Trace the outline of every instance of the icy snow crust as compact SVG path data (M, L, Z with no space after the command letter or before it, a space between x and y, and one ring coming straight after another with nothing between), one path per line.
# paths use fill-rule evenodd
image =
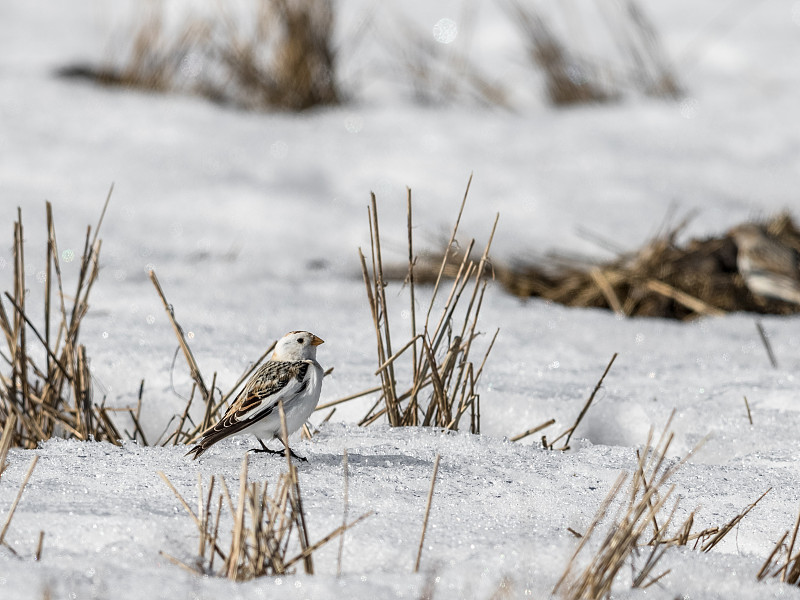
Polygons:
M492 4L480 4L471 56L511 88L515 112L416 106L392 77L368 81L347 71L357 101L344 107L300 116L241 113L191 98L96 88L53 78L57 66L101 58L111 35L122 35L130 13L120 4L9 0L0 11L0 268L0 290L11 288L11 226L17 205L23 210L30 311L41 314L45 198L54 204L60 250L81 250L86 223L95 223L109 184L117 185L103 229L102 269L82 331L94 373L96 398L114 406L132 406L144 377L143 424L152 442L173 413L182 411L191 383L180 359L170 381L175 338L145 272L154 267L207 377L215 371L225 391L270 342L291 329L309 329L327 341L319 350L320 363L336 370L324 383L322 403L375 386L374 336L355 252L369 242L365 208L370 189L377 193L387 260L405 260L405 185L414 189L417 249L434 248L447 236L470 171L476 173L461 231L484 242L496 211L502 213L493 256L504 261L557 249L610 256L577 230L587 227L629 250L651 236L674 201L679 212L699 208L688 234L718 233L745 218L787 207L798 216L797 175L800 170L800 129L796 128L799 72L790 59L800 51L798 6L770 1L729 17L727 29L707 27L730 3L681 1L647 4L690 96L676 103L633 98L620 105L554 111L541 103L508 19ZM481 384L482 435L354 426L374 400L365 398L342 406L311 442L293 440L294 450L310 459L298 467L311 537L317 539L341 524L343 500L342 452L350 456L350 518L372 509L375 514L346 534L342 578L336 578L336 541L315 554L316 573L239 584L190 574L158 555L161 550L190 564L198 547L194 524L156 473L161 469L194 506L197 476L223 475L236 490L241 457L254 441L240 437L220 443L195 463L183 457L185 449L52 441L35 451L13 450L0 484L0 524L5 518L34 453L41 457L5 539L20 556L0 546L0 598L132 598L418 598L432 577L436 598L489 598L507 577L513 597L547 598L578 542L566 529L584 532L619 471L634 469L636 448L675 411L673 461L710 435L705 447L673 477L681 500L677 521L696 509L695 530L724 524L769 488L773 490L711 554L672 548L659 566L672 572L648 590L630 590L630 570L622 569L614 598L800 598L800 591L773 582L757 584L754 576L779 536L793 525L800 504L797 381L800 319L763 318L780 366L771 369L749 314L686 323L621 318L607 312L520 301L490 287L481 314L483 350L496 326L501 329ZM620 355L567 453L545 452L533 437L515 445L506 438L554 417L550 438L571 425L614 351ZM411 576L435 454L442 457L420 574ZM441 17L460 19L461 5L412 3L396 6L430 29ZM398 284L387 289L395 338L408 332L408 301ZM270 456L254 456L250 464L251 479L274 481L285 463ZM356 1L343 3L343 37L364 10ZM40 530L45 532L43 560L32 560ZM68 287L76 277L76 263L63 262ZM749 399L755 424L747 421L743 395ZM418 304L425 308L431 292L423 287ZM393 73L378 61L369 72Z

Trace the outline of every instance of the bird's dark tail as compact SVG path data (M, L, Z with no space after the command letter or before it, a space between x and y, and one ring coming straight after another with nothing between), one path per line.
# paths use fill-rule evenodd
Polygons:
M202 445L203 444L198 444L187 452L185 456L193 455L191 459L195 460L205 452L207 448Z

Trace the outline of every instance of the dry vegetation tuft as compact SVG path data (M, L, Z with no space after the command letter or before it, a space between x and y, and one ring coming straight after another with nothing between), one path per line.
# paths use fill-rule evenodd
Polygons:
M380 396L362 420L360 425L368 425L385 416L391 426L433 426L456 430L462 418L468 414L470 432L480 433L480 400L478 384L487 358L498 332L492 338L480 365L473 363L470 356L474 341L481 334L476 327L486 286L491 242L497 224L495 220L489 240L478 263L469 257L474 240L470 241L454 275L447 298L438 316L434 312L436 301L445 280L444 273L449 257L442 261L422 324L418 326L415 258L413 250L411 190L407 202L408 261L406 279L409 294L410 336L396 351L397 332L392 333L389 316L391 311L386 298L378 214L376 197L372 195L369 211L371 250L369 261L359 249L362 271L376 335L378 369L374 374L380 378ZM405 355L409 361L409 378L406 382L397 376L399 359ZM453 246L469 189L468 184L448 246Z
M668 61L653 25L634 1L606 2L585 3L579 10L574 3L553 2L557 14L546 16L539 6L514 0L507 0L508 10L526 42L531 63L543 73L548 98L552 104L559 106L591 102L605 102L618 99L631 90L651 96L677 98L682 94L680 85ZM580 47L588 38L593 41L589 50L581 51ZM553 24L557 21L564 26L559 28Z
M319 548L370 515L366 513L349 523L345 523L315 543L311 543L303 508L298 475L290 457L282 402L279 406L282 421L288 471L281 474L270 496L267 483L248 482L248 453L244 457L241 470L238 500L234 503L224 479L219 477L221 491L214 502L216 478L212 476L207 491L203 490L202 478L198 480L198 513L194 512L163 472L159 474L177 497L197 526L200 536L197 560L190 565L162 552L168 559L192 572L204 575L212 574L238 581L246 581L266 575L281 575L294 572L295 565L302 562L306 574L314 574L313 553ZM233 523L229 543L224 542L219 528L223 517L223 506L227 508Z
M681 460L671 461L666 457L674 436L669 430L671 418L654 446L652 430L642 453L637 451L638 461L630 483L628 498L624 501L623 486L630 476L624 472L620 474L584 535L575 533L581 541L552 593L561 592L562 597L572 600L597 600L608 597L617 576L626 564L630 563L632 588L648 588L670 572L658 572L658 564L670 546L691 546L702 552L708 552L718 545L767 494L768 490L724 525L692 532L695 514L693 510L682 524L676 526L672 523L679 504L679 497L667 511L676 486L668 483L672 476L699 448L697 447ZM578 567L578 557L595 534L614 503L618 505L616 516L611 519L605 535L594 554L583 567ZM644 562L638 560L644 553Z
M731 233L679 243L678 238L689 222L685 220L675 226L666 228L638 250L619 254L611 260L601 263L590 260L554 255L538 261L520 261L510 264L493 263L494 276L507 291L521 297L538 297L568 306L606 308L625 316L644 316L689 320L708 315L716 316L739 311L784 315L798 312L800 305L754 295L745 284L737 269L737 248ZM800 231L788 213L782 213L759 225L772 239L793 252L800 252ZM417 267L418 278L428 280L436 274L441 253L424 255ZM450 254L444 273L450 275L456 268L457 260ZM395 266L385 271L390 278L401 278L401 268Z
M332 43L334 16L332 0L274 0L254 4L241 15L228 6L220 4L216 13L208 16L188 15L180 26L168 27L165 23L165 7L161 1L148 3L142 11L139 23L123 56L113 58L104 66L73 65L59 70L61 76L86 78L100 83L162 92L171 91L196 94L217 102L249 109L271 109L299 111L323 105L339 104L341 98L336 77L336 54Z
M101 244L98 234L110 196L110 191L97 226L87 228L77 281L73 292L66 292L62 278L61 259L51 205L47 203L47 235L43 306L45 315L38 326L28 307L29 299L25 285L25 263L24 232L20 210L14 225L13 262L13 291L0 298L0 329L7 345L7 353L0 351L0 357L9 371L0 374L0 427L4 427L13 419L9 445L35 449L38 443L56 435L83 440L93 439L118 444L122 437L110 417L110 409L94 401L86 348L79 340L81 322L89 308L88 297L98 274L98 263Z

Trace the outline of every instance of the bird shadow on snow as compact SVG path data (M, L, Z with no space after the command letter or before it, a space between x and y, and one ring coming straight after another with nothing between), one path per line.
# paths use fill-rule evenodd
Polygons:
M395 467L399 466L418 467L429 467L433 464L433 460L425 460L411 456L399 454L364 455L348 451L348 465L351 467L357 466L370 467ZM330 466L340 466L342 463L342 454L314 454L307 457L309 462L295 463L301 471L306 469L303 467Z

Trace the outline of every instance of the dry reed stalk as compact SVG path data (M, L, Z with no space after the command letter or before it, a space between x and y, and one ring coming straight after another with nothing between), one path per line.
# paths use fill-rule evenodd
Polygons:
M747 415L750 425L753 425L752 413L751 412L750 406L748 400L746 396L744 396L744 401L747 413Z
M773 351L770 342L762 324L761 321L756 321L756 327L763 345L764 345L766 351L771 365L774 368L779 368Z
M556 423L555 419L551 419L526 431L510 438L510 441L515 442L519 441L552 425Z
M425 511L419 545L414 567L414 571L416 574L419 570L422 553L424 545L424 540L427 528L434 490L437 475L440 461L440 454L437 453L434 464L429 491L427 498Z
M413 253L413 228L411 194L408 189L407 210L408 261L404 278L408 284L412 309L410 339L395 353L392 349L392 337L385 291L386 287L376 200L372 193L368 213L371 238L371 265L360 248L359 254L365 287L375 329L378 366L375 374L381 378L381 395L359 424L366 426L386 416L391 426L435 426L456 430L461 416L470 411L470 430L476 434L480 429L478 384L487 358L496 338L496 331L478 369L469 358L473 342L480 334L477 330L478 319L486 287L486 278L490 271L489 251L497 225L496 217L484 252L476 263L469 255L475 240L470 242L460 261L447 297L437 319L432 313L451 257L447 251L439 266L422 329L418 329L416 306L417 260ZM405 354L411 356L411 381L400 388L395 373L395 364ZM447 247L453 247L471 183L471 176ZM463 321L457 323L455 314L460 307L463 311ZM329 406L359 396L355 395L324 405ZM427 393L431 394L424 401L420 396ZM466 306L458 303L466 297Z
M166 312L177 338L182 351L190 369L190 375L195 382L200 393L206 405L210 405L212 401L211 393L204 382L202 375L195 359L187 342L182 328L176 321L172 305L168 302L154 270L149 270L149 276L164 306Z
M575 423L556 438L549 444L549 448L553 449L554 444L566 435L566 439L563 445L559 450L564 451L569 450L569 443L573 434L587 413L597 393L601 387L604 380L619 353L614 353L599 380L576 419Z
M35 468L39 458L39 456L35 455L31 462L27 472L21 484L18 492L10 508L2 530L0 530L0 544L3 544L5 536L9 528L17 507L20 501L26 486Z

